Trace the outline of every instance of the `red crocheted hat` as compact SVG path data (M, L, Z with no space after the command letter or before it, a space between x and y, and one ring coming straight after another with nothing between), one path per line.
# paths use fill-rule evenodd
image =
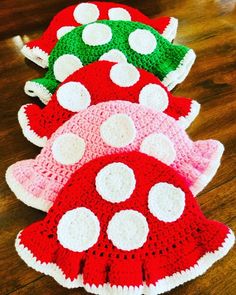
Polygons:
M234 235L228 227L216 221L206 220L184 180L176 171L154 158L138 152L131 152L106 156L92 160L75 172L59 194L52 208L44 219L31 225L19 233L16 242L16 249L21 258L31 267L54 278L58 283L68 288L84 287L88 292L99 294L160 294L173 288L202 274L215 262L224 256L234 244Z
M52 96L46 107L42 109L37 104L29 104L22 106L18 114L19 122L27 139L36 145L43 146L47 142L42 138L49 138L53 132L76 113L87 108L90 104L94 104L111 100L125 100L141 104L157 111L163 112L176 119L179 124L185 128L187 128L199 112L200 106L197 102L187 98L179 97L174 97L160 81L156 76L142 69L136 69L133 65L125 63L121 64L112 63L107 61L99 61L81 68L66 79Z
M48 66L48 59L49 55L59 38L77 26L82 25L99 20L104 20L108 19L113 20L126 20L137 21L151 26L155 29L167 39L171 41L175 38L178 25L177 19L170 17L162 17L152 20L136 9L123 4L108 2L88 2L84 3L81 3L77 5L70 6L57 13L46 30L40 38L36 40L28 42L22 49L22 53L29 59L40 66L44 68Z

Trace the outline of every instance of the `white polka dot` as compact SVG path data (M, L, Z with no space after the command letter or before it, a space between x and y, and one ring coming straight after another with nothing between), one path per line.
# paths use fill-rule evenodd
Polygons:
M185 193L180 189L169 183L162 182L154 185L149 192L148 199L148 206L151 213L160 220L166 222L173 222L177 220L182 214L184 210L185 206Z
M88 24L88 23L96 21L99 17L99 11L96 5L91 3L82 3L78 5L77 6L75 9L73 14L74 18L78 23L83 24Z
M135 68L132 64L124 63L119 63L117 64L112 66L111 70L110 71L110 77L113 82L119 86L124 87L128 87L132 86L139 81L140 75L140 74L137 68Z
M72 133L65 133L56 138L52 146L52 154L55 160L60 163L66 165L70 165L76 163L82 158L85 151L85 141L80 137Z
M145 217L137 211L133 210L122 210L114 215L108 225L107 233L108 237L117 248L123 250L127 251L137 249L143 246L147 239L147 236L149 231L148 224Z
M60 27L62 28L58 29L57 34L57 39L59 39L65 35L67 33L71 31L76 27L74 26L63 26L65 27Z
M70 111L75 112L85 109L89 106L91 102L91 98L90 94L84 85L83 85L79 82L70 82L63 84L57 91L57 98L60 105L64 108Z
M129 35L128 41L131 48L135 51L141 54L151 54L155 49L157 45L157 42L155 37L150 31L143 29L137 29Z
M139 103L145 106L153 109L160 112L164 111L168 106L168 96L165 90L159 85L150 83L142 88L139 95Z
M126 56L120 51L116 49L111 49L111 50L103 54L99 59L100 60L114 62L127 62Z
M79 58L71 54L65 54L61 56L54 62L53 69L56 80L60 81L60 82L64 81L67 77L82 67L83 67L82 63Z
M76 252L81 252L86 250L90 248L97 242L100 232L100 227L99 220L93 212L88 209L84 207L80 207L66 212L62 217L59 222L57 228L57 237L59 241L63 247Z
M126 165L122 163L113 163L106 166L100 170L96 177L96 189L103 199L113 203L116 203L124 201L130 197L134 190L136 182L135 177L133 170Z
M173 144L169 138L163 134L153 133L145 138L141 144L140 150L144 153L154 157L166 164L169 165L174 162L176 156L176 152L174 148Z
M135 126L133 121L128 115L124 114L116 114L111 116L104 122L103 122L100 128L100 132L101 136L105 143L113 147L115 147L119 148L124 147L128 145L134 141L136 135L136 131Z
M111 20L122 20L131 21L131 17L128 11L123 8L112 8L110 9L109 9L108 13L110 21Z
M88 24L83 30L82 35L82 40L83 40L85 44L92 46L102 45L107 43L111 41L112 37L112 33L111 28L107 25L99 23Z

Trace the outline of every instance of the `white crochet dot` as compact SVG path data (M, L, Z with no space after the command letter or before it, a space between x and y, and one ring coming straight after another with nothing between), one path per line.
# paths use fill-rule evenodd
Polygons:
M99 23L88 24L83 30L82 35L82 40L83 40L85 44L92 46L102 45L107 43L111 41L112 37L112 33L111 28L107 25Z
M149 31L145 29L136 29L136 30L132 32L129 36L128 41L131 48L135 51L141 54L151 54L155 49L157 45L157 42L155 36Z
M91 98L90 94L84 85L83 85L79 82L70 82L63 84L57 91L57 98L60 105L64 108L70 111L75 112L85 109L89 106L91 102Z
M109 8L108 15L110 20L122 20L131 21L131 17L129 13L126 9L122 8L111 8L110 10Z
M134 173L132 169L126 165L122 163L113 163L106 166L100 170L96 177L96 189L102 198L110 202L115 203L121 202L126 200L130 197L133 192L135 188L136 182Z
M95 214L90 210L84 207L80 207L66 212L61 218L58 224L57 229L57 237L59 241L63 247L76 252L81 252L86 250L93 246L97 242L100 232L100 226L99 221Z
M127 63L120 63L113 65L110 71L110 77L113 82L119 86L124 87L128 87L132 86L139 81L140 75L138 69L131 64Z
M57 39L59 39L69 32L73 30L75 27L76 26L65 26L61 27L61 28L57 30Z
M53 66L54 75L56 79L57 80L61 82L65 80L66 78L77 70L84 66L83 65L79 58L74 55L70 54L65 54L61 56L55 61L55 62Z
M145 106L153 109L160 112L164 111L168 106L168 96L165 90L159 85L150 83L142 88L139 95L139 103Z
M112 49L102 55L99 59L100 60L114 62L118 62L116 63L123 62L127 62L126 56L119 50L115 49Z
M180 189L171 184L165 182L161 182L154 185L149 192L148 199L148 207L151 213L160 220L166 222L173 222L180 218L184 210L185 206L185 193Z
M146 241L149 230L148 224L145 217L137 211L133 210L122 210L114 215L110 221L108 225L107 232L108 237L117 248L123 250L127 251L137 249L143 246Z
M99 17L99 10L95 4L89 3L82 3L78 5L77 5L75 9L73 14L74 18L78 23L83 24L88 24L88 23L96 21Z
M166 164L169 165L174 162L174 161L176 157L176 152L173 144L171 140L165 135L161 133L153 133L146 137L142 142L140 147L140 151L144 153L154 157Z
M66 133L61 135L56 138L52 145L52 154L55 160L60 163L64 165L70 165L76 163L82 158L85 151L85 141L80 137L72 133Z
M104 121L100 127L100 134L105 143L113 147L115 147L119 148L124 147L128 145L134 141L136 134L136 129L133 121L128 115L124 114L116 114L111 116L105 121Z

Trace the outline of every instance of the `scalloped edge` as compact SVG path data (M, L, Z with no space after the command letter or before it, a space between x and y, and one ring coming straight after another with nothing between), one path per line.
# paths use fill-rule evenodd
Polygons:
M50 100L52 95L46 87L41 84L38 83L33 81L28 81L25 83L24 90L25 92L28 96L33 97L38 97L46 106Z
M170 42L172 42L175 38L177 34L178 24L178 19L173 17L170 17L170 19L169 23L164 30L161 35Z
M31 48L25 44L21 49L21 53L28 59L32 61L33 61L33 53L32 48Z
M21 52L25 57L33 62L43 68L47 68L48 66L48 64L49 54L47 53L37 46L30 48L32 47L27 46L27 44L26 44L22 47Z
M28 206L42 211L47 212L53 204L54 203L45 200L40 197L36 197L32 194L25 190L25 188L18 182L16 180L12 172L14 163L12 166L8 167L7 172L6 170L5 178L8 185L11 190L15 195L17 199L18 199L24 203Z
M15 243L15 247L18 254L25 263L30 267L38 271L54 278L61 286L68 288L73 288L84 287L86 291L96 294L129 295L139 295L143 294L148 295L152 295L161 294L170 290L205 273L215 262L225 256L234 244L235 238L233 233L230 228L229 231L225 239L219 248L213 252L207 252L197 261L195 265L186 270L175 273L160 280L155 285L153 284L147 286L144 282L144 285L135 287L133 286L112 286L108 283L96 287L95 285L83 284L83 275L78 275L78 277L72 281L66 277L62 270L54 263L43 263L35 257L29 249L20 243L20 236L22 231L18 233Z
M43 50L39 47L38 46L34 46L32 49L33 53L34 62L38 65L43 68L47 68L48 66L49 54Z
M200 111L201 105L196 101L192 100L189 113L186 116L182 116L178 118L177 122L182 128L187 129L195 119L198 115Z
M49 139L45 136L42 137L38 135L35 131L31 129L29 124L29 120L25 111L25 109L29 106L34 104L27 104L22 106L21 107L18 112L18 119L20 126L21 126L23 135L27 138L28 141L39 147L44 147L46 144L48 140Z
M214 153L209 162L209 164L206 170L204 171L190 188L190 189L194 196L195 196L201 191L205 188L205 187L212 179L215 175L220 165L221 160L224 150L224 146L221 142L217 141L218 145L218 146L215 153Z
M196 58L196 56L195 52L191 49L189 49L189 50L185 55L184 57L180 62L177 68L166 75L162 82L167 88L169 91L173 89L176 85L184 81L190 71L193 64Z

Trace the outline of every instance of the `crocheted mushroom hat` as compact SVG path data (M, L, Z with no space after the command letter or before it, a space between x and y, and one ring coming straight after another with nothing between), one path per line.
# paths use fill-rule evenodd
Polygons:
M199 112L200 106L197 102L187 98L173 96L160 81L156 76L142 69L136 69L133 65L126 63L114 63L106 61L99 61L88 65L80 69L68 77L59 87L50 100L46 107L42 109L37 104L29 104L22 106L18 113L18 118L24 134L29 141L39 146L45 146L47 139L66 121L72 117L75 113L87 108L91 104L113 100L125 100L138 103L145 106L164 113L175 118L180 125L187 128ZM119 77L113 74L119 72ZM96 83L93 82L96 78Z
M158 112L138 104L125 101L109 101L92 106L76 114L55 132L36 158L18 162L9 167L6 174L7 183L18 198L28 205L41 210L46 211L51 207L59 191L65 184L73 173L84 164L98 157L126 151L140 151L154 157L176 169L185 179L192 192L196 195L208 183L216 172L223 152L223 146L220 142L213 140L203 140L192 142L183 128L177 125L175 120L162 112Z
M201 275L218 260L227 254L234 243L234 234L226 225L206 219L184 180L176 171L154 158L138 152L131 152L106 156L90 161L75 172L60 192L52 208L44 219L29 226L18 234L15 245L19 255L28 265L38 271L51 276L61 285L68 288L84 287L87 291L96 294L149 294L160 294Z
M195 60L195 53L190 49L184 46L172 44L160 35L156 30L151 27L141 23L128 21L112 21L104 20L75 28L60 39L52 51L49 58L49 70L43 78L35 79L27 82L25 86L25 93L33 97L42 92L41 96L48 96L49 93L53 93L60 82L64 81L68 76L83 66L98 60L121 61L126 60L138 68L142 68L155 74L170 91L176 84L183 82Z
M106 3L102 2L90 2L88 3L81 3L77 5L70 6L64 9L54 16L50 24L40 38L29 42L22 48L22 53L29 59L40 66L44 68L48 66L48 59L49 55L59 39L64 35L76 27L82 25L99 20L120 20L137 21L148 25L152 27L170 41L174 39L176 35L178 24L177 18L169 17L162 17L151 20L138 10L126 5L110 2Z

